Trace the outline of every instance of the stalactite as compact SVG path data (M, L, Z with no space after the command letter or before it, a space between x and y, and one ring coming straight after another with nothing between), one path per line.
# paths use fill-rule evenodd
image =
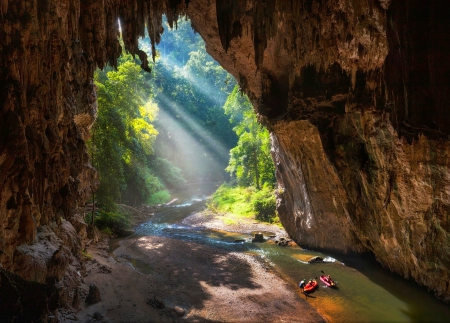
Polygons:
M8 10L8 2L10 1L6 0L1 0L0 7L0 15L3 19L4 14L6 14Z

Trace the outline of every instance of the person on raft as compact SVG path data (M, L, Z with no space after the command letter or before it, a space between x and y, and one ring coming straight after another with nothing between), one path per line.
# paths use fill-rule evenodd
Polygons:
M303 290L306 284L304 278L301 282L300 280L299 286L301 289L303 293Z

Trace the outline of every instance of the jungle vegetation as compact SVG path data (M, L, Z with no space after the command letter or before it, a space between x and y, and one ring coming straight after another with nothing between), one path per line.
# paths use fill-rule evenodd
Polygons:
M108 67L95 73L98 98L98 117L92 128L88 146L93 166L98 170L100 185L94 197L101 209L96 218L97 225L108 228L125 227L128 223L127 217L119 212L117 205L124 204L132 206L161 204L170 200L170 191L182 187L187 183L209 180L229 183L220 187L211 200L210 207L219 212L227 212L233 209L238 213L255 214L262 220L269 220L274 217L275 210L274 185L274 169L270 154L270 140L268 131L259 124L248 98L240 92L235 79L207 54L201 37L194 33L188 21L179 21L176 32L166 31L161 40L151 74L141 70L139 61L126 53L120 57L117 68ZM228 197L236 194L247 197L246 203L250 209L235 208L231 205L238 202ZM140 47L151 55L150 41L146 38L140 42Z

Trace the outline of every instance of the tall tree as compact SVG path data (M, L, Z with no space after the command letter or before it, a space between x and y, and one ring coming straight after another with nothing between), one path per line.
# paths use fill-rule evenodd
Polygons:
M115 208L115 203L122 201L124 196L133 196L134 202L145 200L151 192L152 180L146 166L147 158L153 151L153 145L157 132L152 123L156 116L158 109L156 105L146 93L146 86L143 74L140 67L130 55L124 55L120 60L117 71L110 69L95 72L95 83L97 87L99 109L97 118L92 131L92 137L88 143L93 162L99 173L101 183L97 195L100 202L105 210L111 210Z
M224 170L228 162L229 150L236 145L237 138L228 119L223 113L222 107L227 97L234 87L235 81L225 70L206 53L203 41L199 35L194 33L188 21L179 21L177 30L167 30L158 48L157 60L153 69L152 87L160 112L158 119L155 125L160 134L155 143L155 151L157 155L167 158L183 170L187 177L191 180L208 177L221 178L227 175ZM151 49L147 38L141 42L143 48Z
M225 114L229 115L230 121L237 124L233 129L239 138L236 146L230 150L230 157L229 164L226 170L236 177L239 185L244 186L254 186L259 190L262 184L268 184L273 185L275 180L274 175L274 167L270 152L270 138L268 130L258 123L256 115L250 102L246 96L240 93L237 84L224 105Z

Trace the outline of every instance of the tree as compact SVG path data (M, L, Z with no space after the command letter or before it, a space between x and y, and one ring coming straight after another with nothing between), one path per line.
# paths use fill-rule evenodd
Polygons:
M229 115L230 121L237 124L233 129L239 138L236 146L230 150L230 157L229 164L226 170L236 177L239 185L244 186L249 186L253 185L259 190L263 184L268 184L273 185L275 180L274 175L274 167L270 152L270 138L268 130L258 123L252 106L247 97L239 93L238 85L236 85L227 100L224 106L225 114Z
M122 201L124 197L130 202L145 201L154 186L154 181L147 170L147 157L152 154L154 141L158 133L152 124L159 109L146 92L146 85L142 70L130 55L123 55L120 60L117 71L108 68L104 71L95 71L95 83L98 89L98 116L92 131L92 137L88 144L93 163L99 172L100 184L97 194L100 203L106 211L115 210L115 203ZM134 201L130 201L131 196Z
M151 83L154 99L160 109L160 113L154 126L160 131L154 146L155 154L170 161L182 170L186 177L193 181L203 178L214 178L222 180L228 174L223 171L228 162L229 150L236 145L237 138L228 119L224 114L222 108L235 83L234 79L216 62L206 52L203 41L199 35L194 33L188 21L179 21L177 30L170 30L165 22L166 31L158 47L157 61L152 71L153 75ZM141 43L144 49L150 50L149 40L145 38Z

